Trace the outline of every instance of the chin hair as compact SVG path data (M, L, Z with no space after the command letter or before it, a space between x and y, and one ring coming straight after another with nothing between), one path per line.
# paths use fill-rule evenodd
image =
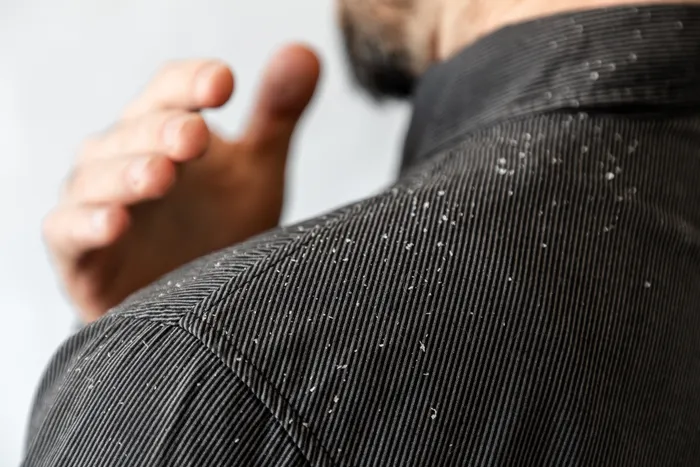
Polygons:
M363 34L352 21L347 19L342 22L342 28L345 52L352 76L355 82L372 96L375 100L380 101L386 98L406 99L412 97L417 81L417 76L411 65L411 58L408 52L400 49L392 50L383 45L382 40Z

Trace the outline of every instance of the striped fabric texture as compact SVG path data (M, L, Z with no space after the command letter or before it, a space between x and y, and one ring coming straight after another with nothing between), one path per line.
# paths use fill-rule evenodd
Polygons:
M700 7L659 6L578 12L509 27L485 38L427 74L415 96L415 114L406 142L405 163L397 183L381 194L300 224L281 228L196 261L140 292L66 342L53 359L37 392L23 467L250 466L700 466Z

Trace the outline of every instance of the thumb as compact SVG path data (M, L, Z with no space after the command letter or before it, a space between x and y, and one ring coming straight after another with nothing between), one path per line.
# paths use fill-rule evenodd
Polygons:
M249 147L260 150L286 153L291 138L296 125L315 92L320 74L320 63L315 53L307 47L300 45L292 45L284 48L275 54L265 71L257 100L247 128L242 138Z

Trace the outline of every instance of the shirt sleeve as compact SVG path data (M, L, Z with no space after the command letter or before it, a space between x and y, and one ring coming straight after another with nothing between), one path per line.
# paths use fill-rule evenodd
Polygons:
M72 466L219 466L302 466L308 463L282 425L246 385L209 349L193 336L177 326L123 317L109 317L82 330L60 349L46 371L33 408L23 466Z

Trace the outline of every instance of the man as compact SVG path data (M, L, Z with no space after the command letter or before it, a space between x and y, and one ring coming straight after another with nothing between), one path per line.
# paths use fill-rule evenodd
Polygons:
M388 191L321 217L245 239L275 225L280 213L285 154L295 124L313 93L319 69L315 56L300 46L286 49L272 61L248 132L232 143L210 133L196 111L225 103L234 87L230 72L219 63L189 62L169 65L110 132L87 143L61 204L46 222L47 237L68 290L88 321L102 317L69 340L56 355L41 385L31 421L25 466L290 465L700 465L700 84L700 6L595 0L357 0L341 3L341 19L355 76L375 96L414 96L415 115L407 138L401 177ZM158 279L186 261L219 250Z

